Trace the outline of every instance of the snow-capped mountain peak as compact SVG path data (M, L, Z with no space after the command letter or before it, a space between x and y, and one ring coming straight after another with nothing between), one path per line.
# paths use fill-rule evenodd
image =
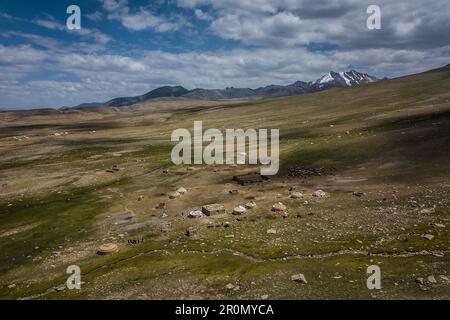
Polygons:
M318 89L322 89L326 87L347 87L360 84L374 82L378 80L377 78L369 75L365 73L361 73L354 70L349 70L351 71L339 72L339 73L332 71L323 76L317 80L311 83L312 86Z
M334 78L331 73L332 72L329 72L318 80L316 82L320 83L321 84L329 82L334 80Z

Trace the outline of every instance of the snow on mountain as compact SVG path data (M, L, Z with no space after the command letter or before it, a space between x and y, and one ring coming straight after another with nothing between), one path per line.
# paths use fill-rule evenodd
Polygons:
M327 74L318 80L317 81L322 84L325 83L329 82L334 80L334 77L330 74L332 73L329 73Z
M373 82L377 81L378 79L365 73L361 73L354 70L343 72L337 73L333 71L328 73L319 79L311 83L311 87L316 90L334 87L347 87L355 85Z

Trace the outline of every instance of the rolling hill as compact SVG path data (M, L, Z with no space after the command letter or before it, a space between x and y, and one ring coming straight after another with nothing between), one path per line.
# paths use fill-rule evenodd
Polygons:
M210 101L185 99L173 101L148 100L127 108L110 108L103 113L90 108L41 114L16 112L0 113L0 252L0 299L120 299L402 299L449 299L450 233L450 67L446 67L414 75L356 86L335 88L305 95L246 101ZM174 165L171 161L171 133L178 128L192 129L193 123L202 119L204 128L280 128L280 166L279 174L261 183L239 185L232 177L257 171L259 166L207 165ZM81 291L65 289L66 267L74 264L81 266L83 286ZM367 268L371 265L381 266L383 290L367 290ZM224 212L193 219L188 217L189 212L212 203L223 205ZM96 254L104 243L117 244L118 251L105 255ZM232 214L234 208L250 201L257 205L240 215ZM271 207L281 201L288 209L284 212L274 212ZM308 283L293 282L292 275L303 274ZM183 195L174 193L180 186L188 190ZM324 197L313 196L318 189L326 193ZM294 198L293 191L302 195Z

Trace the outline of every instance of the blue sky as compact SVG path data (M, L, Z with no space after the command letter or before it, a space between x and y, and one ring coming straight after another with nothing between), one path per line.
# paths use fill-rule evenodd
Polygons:
M55 1L1 0L0 7L0 108L9 109L71 106L85 102L105 101L115 97L141 94L163 85L182 85L188 88L258 87L270 84L288 84L300 80L314 80L330 70L341 71L352 68L378 76L392 77L422 71L450 63L450 0L420 1L416 0L380 1L382 29L369 31L366 26L367 8L373 1L349 0L160 0L153 1L121 0ZM68 30L65 25L67 17L66 8L74 3L81 8L81 30Z

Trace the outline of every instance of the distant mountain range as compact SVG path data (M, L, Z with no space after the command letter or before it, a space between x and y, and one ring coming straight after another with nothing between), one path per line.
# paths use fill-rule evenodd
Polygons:
M271 85L255 89L245 88L236 88L232 87L224 89L205 89L197 88L192 90L188 90L181 86L166 86L155 89L143 95L128 97L124 97L116 98L104 103L85 103L72 108L101 107L117 107L128 106L156 99L171 99L169 98L178 99L213 100L238 99L261 98L271 98L300 95L324 90L333 88L346 87L378 81L378 79L365 73L361 73L354 70L338 73L332 71L315 81L309 82L298 81L290 85L283 86L281 85Z

